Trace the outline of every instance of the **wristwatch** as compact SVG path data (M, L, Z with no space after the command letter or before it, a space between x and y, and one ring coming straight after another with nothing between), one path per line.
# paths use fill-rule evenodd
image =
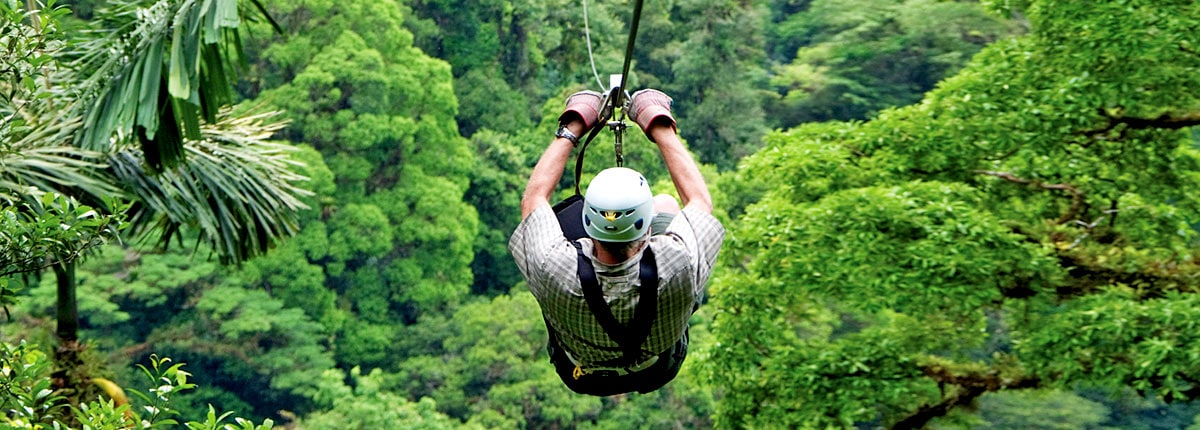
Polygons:
M577 136L573 133L564 125L560 125L554 136L561 138L564 138L570 141L574 146L578 146L579 140Z

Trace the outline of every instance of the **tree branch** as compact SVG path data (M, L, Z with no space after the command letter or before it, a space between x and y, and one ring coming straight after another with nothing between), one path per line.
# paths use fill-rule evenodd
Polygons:
M1200 112L1164 113L1154 118L1145 118L1124 116L1124 108L1108 109L1098 109L1099 115L1109 120L1107 125L1098 129L1086 131L1084 135L1093 136L1108 132L1123 124L1129 128L1136 129L1158 128L1163 129L1178 129L1200 125Z
M1069 184L1049 184L1042 182L1018 177L1008 172L1002 172L982 170L976 170L974 173L997 177L1005 180L1011 182L1028 185L1046 190L1059 190L1068 192L1072 198L1071 207L1056 220L1056 224L1062 225L1075 218L1082 207L1085 201L1083 192L1077 188Z
M915 412L892 426L892 430L924 428L932 419L943 416L956 407L968 405L984 393L1010 389L1023 389L1040 387L1041 382L1039 378L1023 374L1015 377L1003 375L995 368L982 372L955 373L941 365L930 365L921 367L922 372L940 385L958 386L957 392L936 404L923 406Z
M1061 300L1081 296L1099 291L1102 286L1118 284L1133 286L1139 291L1139 299L1163 297L1170 291L1195 293L1200 291L1194 284L1194 280L1200 275L1200 266L1190 262L1159 261L1147 265L1140 269L1129 271L1103 265L1086 255L1059 252L1058 258L1062 267L1066 268L1071 280L1070 284L1057 287L1056 292Z
M1165 113L1154 118L1125 117L1123 107L1112 110L1101 108L1097 110L1100 116L1108 120L1107 124L1099 128L1083 131L1083 135L1090 139L1094 139L1118 129L1119 125L1125 125L1125 128L1121 128L1118 133L1118 137L1123 135L1125 130L1132 129L1168 129L1173 130L1200 125L1200 112L1187 112L1179 114Z
M1165 113L1155 118L1145 118L1118 116L1110 116L1106 114L1114 123L1121 124L1125 124L1131 128L1139 129L1148 128L1177 129L1200 125L1200 112L1187 112L1180 114L1175 114Z

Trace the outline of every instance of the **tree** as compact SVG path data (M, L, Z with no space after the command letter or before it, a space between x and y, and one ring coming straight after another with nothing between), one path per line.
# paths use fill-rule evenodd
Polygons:
M0 225L0 306L14 305L7 278L15 274L34 273L56 265L70 265L91 248L117 238L126 218L114 212L119 203L104 197L118 195L118 187L101 171L103 155L95 152L82 150L70 145L72 134L79 126L79 118L54 114L58 110L71 108L74 102L69 92L49 84L70 78L71 71L56 60L66 49L59 23L66 10L61 8L48 11L18 9L6 4L0 5L0 44L3 54L0 63L0 162L5 168L0 173Z
M1194 280L1200 202L1195 197L1200 157L1186 128L1200 123L1196 45L1195 27L1200 17L1195 2L1094 2L1084 6L1034 1L1002 4L1022 8L1033 33L992 45L916 105L884 111L868 122L814 124L768 136L767 147L746 161L740 174L743 189L762 190L761 199L746 208L726 246L725 261L730 267L714 288L716 348L709 363L716 383L729 388L717 411L717 424L726 428L764 425L849 427L858 422L912 429L992 391L1006 389L1095 387L1110 390L1128 389L1172 403L1200 395L1195 330L1200 287Z
M1005 20L990 14L976 2L946 2L922 0L855 2L836 0L815 0L793 11L790 3L776 3L769 47L774 66L770 82L777 94L766 106L773 126L786 128L813 121L865 119L886 108L915 103L945 77L953 74L982 47L1020 32L1019 20Z
M469 2L433 0L408 2L414 11L414 19L407 19L405 25L414 32L416 44L423 51L450 63L455 77L454 88L461 107L457 117L463 135L468 137L483 128L512 135L537 121L540 101L556 96L563 87L583 85L594 82L587 43L590 36L596 64L607 86L607 73L620 73L628 30L630 7L616 8L600 1L587 4L588 27L584 26L584 10L578 2L560 0L546 1L524 1L494 0Z
M287 297L278 297L279 285L269 290L271 280L263 280L258 258L239 269L192 257L191 252L208 252L205 245L193 241L160 254L108 245L80 264L77 273L81 335L104 354L85 363L94 368L98 361L119 372L112 379L121 385L137 383L139 379L119 371L156 353L166 354L189 363L193 373L207 386L179 397L189 404L177 404L175 408L192 415L204 413L208 403L249 416L278 418L281 406L300 414L311 410L319 376L334 365L328 343L335 324L324 325L309 316L306 307L288 306ZM55 281L47 278L27 291L17 319L35 321L56 305ZM324 315L326 321L336 321L334 315ZM137 390L141 387L127 386L126 390Z
M485 427L463 424L437 411L436 402L426 397L414 403L397 394L381 390L381 372L377 369L364 376L357 366L349 372L355 386L348 386L344 381L347 375L338 370L328 370L320 379L321 388L318 399L332 407L305 417L297 423L297 428L306 429L379 428L395 427L428 430L481 429Z
M260 38L248 51L256 72L247 77L246 96L284 110L293 123L280 133L289 140L306 143L322 156L332 185L319 196L320 210L304 221L300 247L308 265L324 273L323 288L335 295L333 319L327 319L338 340L337 361L348 367L377 364L392 347L387 335L425 315L450 310L469 294L473 278L470 268L478 227L478 212L463 201L475 158L455 124L457 109L450 66L414 48L413 35L403 28L406 10L395 2L300 0L270 4L270 12L289 28L287 37L272 37L265 24L255 29L271 37ZM299 289L314 290L311 276L304 283L272 285L277 294L299 297ZM262 275L278 279L291 270L287 264L276 264Z
M266 141L279 126L270 122L270 114L236 113L221 109L232 102L233 51L240 19L237 1L200 4L161 2L137 15L137 5L122 4L104 17L115 20L118 31L82 43L80 89L96 98L84 98L77 113L82 119L82 128L75 141L83 147L106 152L108 169L136 203L129 212L138 233L160 237L165 245L181 230L192 229L207 241L223 262L238 262L262 253L296 231L296 212L304 207L297 197L309 193L295 184L305 179L292 172L296 165L288 157L289 147ZM63 283L70 283L72 267L56 268ZM60 328L60 337L73 341L74 328ZM137 148L125 145L132 134L141 142Z
M128 219L135 235L162 239L162 245L184 234L196 234L209 242L223 262L237 262L262 253L295 231L295 214L303 205L296 196L308 193L295 184L304 179L292 173L287 147L265 141L274 129L264 114L229 111L233 50L237 49L238 4L234 0L202 3L162 1L145 8L135 4L118 4L97 20L117 30L108 32L76 32L75 51L64 50L65 37L53 35L54 24L63 11L18 10L7 3L3 5L5 45L17 54L4 84L8 98L0 106L6 118L1 154L18 168L0 174L6 219L18 226L10 231L21 235L15 248L20 261L0 263L6 274L54 269L57 285L56 312L60 345L56 359L65 372L62 385L75 388L88 378L81 364L75 256L115 236L114 225ZM34 197L55 192L85 202L109 202L89 211L73 201L16 205L14 196ZM65 230L47 237L37 224L76 215ZM41 252L49 258L47 265L32 264ZM39 248L46 241L59 245ZM3 304L11 302L5 290ZM111 198L133 202L126 205Z
M766 11L758 3L719 0L680 1L680 15L675 21L685 22L687 38L679 49L676 60L672 64L673 82L666 89L679 100L674 108L680 124L680 135L687 140L702 162L716 165L723 170L733 169L740 158L753 152L766 129L762 107L764 98L758 89L764 85L765 73L761 66L765 59L761 30Z

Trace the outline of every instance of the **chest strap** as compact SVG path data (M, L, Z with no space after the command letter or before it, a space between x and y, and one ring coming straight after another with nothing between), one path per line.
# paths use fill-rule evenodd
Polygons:
M577 249L578 261L578 271L585 299L593 315L609 337L620 346L623 351L622 363L636 363L641 355L641 346L648 337L653 323L657 316L658 280L655 257L648 243L641 258L639 269L639 277L641 284L638 289L638 301L633 318L627 328L623 327L613 315L610 308L605 300L592 263L584 254L581 245L577 242L572 242Z

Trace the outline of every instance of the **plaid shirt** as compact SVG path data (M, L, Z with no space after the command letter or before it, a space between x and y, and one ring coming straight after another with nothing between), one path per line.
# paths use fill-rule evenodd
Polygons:
M516 229L509 241L509 249L540 306L544 317L559 336L561 345L581 365L598 365L622 357L624 351L606 333L588 308L579 279L577 249L564 237L551 207L547 203L532 212ZM682 336L695 306L700 304L724 235L721 223L709 213L685 208L671 223L664 234L652 236L649 240L657 261L659 281L657 316L644 343L639 363L672 347ZM592 240L585 238L578 241L594 266L604 297L617 321L623 325L629 324L638 303L639 267L642 251L625 262L609 265L595 260Z

